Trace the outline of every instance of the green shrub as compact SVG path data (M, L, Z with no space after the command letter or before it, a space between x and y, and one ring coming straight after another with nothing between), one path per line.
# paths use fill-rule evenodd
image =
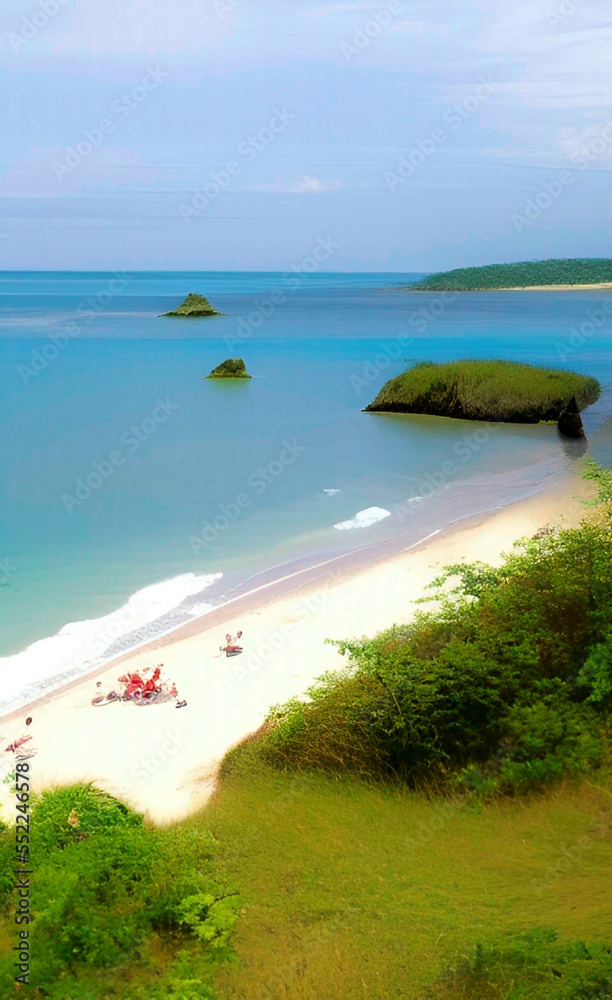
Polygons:
M347 669L324 676L303 698L274 709L260 735L232 754L233 765L259 761L287 771L314 770L400 780L411 785L450 781L478 794L527 792L565 776L584 774L600 765L607 746L606 721L612 688L609 623L612 619L612 534L605 525L585 523L577 529L542 533L519 544L497 569L480 563L452 565L434 583L436 610L419 612L410 624L392 627L374 638L336 643L350 657Z
M587 945L581 942L569 943L559 942L555 930L541 929L514 936L498 944L478 945L470 956L460 958L454 968L449 969L431 989L427 991L423 1000L442 1000L456 998L467 1000L554 1000L612 1000L612 949L602 945Z
M45 792L35 803L31 815L31 854L36 873L31 885L31 923L32 983L49 991L58 983L73 983L72 988L93 970L109 970L139 959L156 933L175 936L176 942L192 940L199 947L214 947L219 954L226 949L239 904L235 889L219 876L216 860L218 846L212 834L187 825L161 830L145 828L141 816L118 801L87 785ZM4 862L14 851L14 830L0 834L0 849ZM0 958L0 989L12 982L11 956ZM3 883L5 912L11 902L10 884ZM185 996L207 997L212 995L202 982L202 989Z

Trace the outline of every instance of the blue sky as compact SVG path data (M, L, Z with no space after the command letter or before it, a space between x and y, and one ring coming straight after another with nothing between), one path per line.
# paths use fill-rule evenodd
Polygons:
M612 113L609 100L612 21L606 0L456 0L314 3L297 0L104 0L5 0L0 18L1 75L5 100L0 158L0 267L10 269L286 269L310 253L320 237L338 245L326 269L422 271L489 262L551 256L609 256Z

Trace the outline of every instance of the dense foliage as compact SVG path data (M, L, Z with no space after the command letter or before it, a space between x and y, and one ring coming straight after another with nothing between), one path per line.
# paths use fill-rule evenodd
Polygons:
M508 938L497 945L478 946L470 956L460 958L455 967L449 970L427 994L427 1000L495 1000L607 1000L612 1000L612 948L601 945L587 945L581 942L560 943L554 930L541 929Z
M481 563L452 565L434 584L438 589L436 610L420 612L410 624L394 627L373 638L338 643L341 652L351 654L347 669L324 676L308 693L308 700L295 699L274 710L258 737L234 751L227 760L226 768L247 757L262 760L276 768L370 775L416 784L450 781L476 793L519 793L543 786L564 775L576 775L597 768L606 757L609 710L612 705L612 533L609 520L572 529L545 531L519 544L498 569Z
M411 290L450 291L472 291L489 289L518 288L534 286L595 284L612 282L612 259L586 258L571 258L527 261L507 264L495 264L478 267L462 268L430 275L411 286Z
M535 423L546 420L557 420L564 407L575 396L580 410L596 401L601 391L597 379L574 373L505 361L462 360L443 364L422 362L387 382L375 399L366 409L370 411L421 413L466 419Z
M238 895L220 881L215 862L217 843L208 831L179 826L166 830L152 830L143 825L142 817L109 796L87 785L44 792L31 812L31 862L35 872L32 884L30 936L32 960L31 986L45 990L43 995L55 998L102 996L89 984L91 977L135 962L155 949L156 935L163 935L181 958L181 949L193 946L196 963L207 950L210 956L222 954L237 916ZM1 879L0 902L6 918L15 904L11 875L14 867L15 837L13 829L0 834ZM0 996L12 995L13 955L0 956ZM216 996L199 976L194 977L191 963L189 998ZM171 967L165 984L188 979ZM169 995L169 990L157 994L154 982L142 997ZM128 995L141 996L134 985Z
M186 298L176 309L161 315L172 317L203 317L223 314L216 310L204 296L194 293L189 293Z

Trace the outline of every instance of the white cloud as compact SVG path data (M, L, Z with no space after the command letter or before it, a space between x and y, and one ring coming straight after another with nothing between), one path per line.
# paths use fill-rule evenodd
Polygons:
M361 12L377 9L373 3L357 3L347 2L345 3L334 3L306 9L300 12L300 16L319 18L333 16L339 14L350 13L358 11Z
M273 193L289 193L312 194L324 193L341 190L342 186L341 180L336 178L330 178L323 179L308 175L304 175L293 179L279 179L273 182L250 185L245 186L242 190L263 191Z

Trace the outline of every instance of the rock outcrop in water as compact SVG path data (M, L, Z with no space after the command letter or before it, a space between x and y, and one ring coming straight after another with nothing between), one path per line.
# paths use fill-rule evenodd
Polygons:
M247 373L245 363L241 358L236 358L232 359L228 359L212 370L207 379L249 379L253 376Z
M205 317L223 314L216 310L204 296L193 293L189 293L186 299L175 310L161 315L164 317L183 317L188 318Z
M584 438L585 434L582 420L576 399L573 396L569 403L560 414L557 424L560 433L566 437L577 438Z
M529 423L557 422L561 413L573 403L580 410L596 401L601 393L600 385L595 378L567 371L547 369L514 362L469 359L445 363L421 362L387 382L370 405L366 407L366 411L425 414L470 420Z

